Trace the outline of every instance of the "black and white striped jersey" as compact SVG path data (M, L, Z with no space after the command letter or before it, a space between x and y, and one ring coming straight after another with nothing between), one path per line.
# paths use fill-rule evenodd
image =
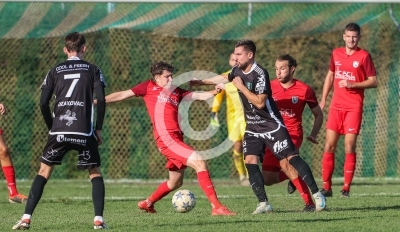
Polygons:
M269 79L269 75L266 69L254 62L251 69L248 73L244 73L241 69L234 67L228 75L229 80L232 81L234 77L240 76L244 84L252 93L259 94L267 94L267 99L264 107L261 109L258 108L251 103L241 91L238 92L242 102L245 115L246 127L246 131L258 133L272 133L280 127L284 125L282 117L276 104L272 97L272 93Z
M50 69L46 76L41 88L51 90L55 97L55 102L53 110L54 116L53 122L50 134L73 134L89 136L93 133L94 109L93 104L94 92L94 88L100 85L105 86L105 82L101 70L96 66L90 63L76 57L72 57Z

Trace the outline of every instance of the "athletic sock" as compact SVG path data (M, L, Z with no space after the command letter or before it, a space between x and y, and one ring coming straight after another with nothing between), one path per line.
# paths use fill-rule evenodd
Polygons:
M9 196L13 196L18 195L18 192L16 187L15 174L14 167L12 166L2 166L2 169L8 186L9 192Z
M332 179L331 179L333 174L335 162L335 157L334 153L332 153L324 152L322 160L322 174L323 188L326 190L331 190L332 183Z
M171 192L172 190L168 187L167 182L166 180L165 182L161 183L158 187L152 194L151 196L147 198L147 202L149 206L151 206L155 203L160 200Z
M239 176L246 176L247 171L246 170L245 163L244 165L243 153L241 153L235 150L233 150L233 158L235 166L238 172Z
M305 203L305 205L314 205L314 203L312 199L312 197L309 190L307 185L301 178L297 177L296 179L292 180L292 182L295 186L299 193Z
M246 167L248 171L249 175L249 181L252 187L252 189L254 193L258 199L259 202L264 202L268 201L264 186L264 182L263 177L258 165L256 164L246 164Z
M319 190L314 178L311 170L307 163L299 156L293 156L289 161L290 164L295 168L299 175L302 179L307 185L310 189L312 193L313 194L318 192Z
M279 183L284 181L288 179L289 179L285 173L281 170L280 170L278 174L278 179Z
M92 185L92 198L94 206L94 210L95 216L103 216L104 207L105 195L105 190L104 181L102 177L101 176L99 177L95 177L91 179Z
M348 153L350 154L346 154L344 166L344 183L343 190L350 191L350 185L351 185L354 174L354 173L356 166L356 153Z
M27 214L32 215L38 203L41 198L45 184L47 183L47 179L44 177L40 175L37 175L34 180L31 187L26 205L24 214Z
M197 175L198 181L200 186L207 197L211 204L212 208L218 208L222 205L218 199L212 182L210 178L209 173L208 171L201 171L197 173Z

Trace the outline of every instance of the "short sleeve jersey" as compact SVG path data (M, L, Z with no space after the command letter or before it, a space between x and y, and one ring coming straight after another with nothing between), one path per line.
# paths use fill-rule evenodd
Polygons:
M359 112L363 112L364 89L355 89L339 88L338 82L341 80L348 80L354 82L361 82L367 80L367 77L376 76L376 71L372 60L370 54L366 51L359 48L350 56L346 54L346 50L343 46L342 48L336 48L332 53L330 64L330 71L334 72L334 91L330 108L339 110Z
M55 97L55 103L53 111L54 118L50 134L74 134L88 136L92 135L94 127L93 123L94 115L93 99L94 97L94 88L101 86L105 87L105 82L101 70L96 66L90 63L75 57L73 57L51 68L46 76L41 88L51 90Z
M164 134L177 131L181 131L179 124L179 114L178 109L180 103L185 96L192 93L178 87L171 91L163 88L152 81L148 80L137 85L131 88L135 96L143 97L149 115L153 126L153 132L155 139Z
M286 126L291 136L296 136L303 137L302 116L305 106L308 105L310 109L318 106L318 101L316 95L314 91L311 87L304 83L294 78L294 84L288 88L284 88L276 78L271 82L272 96L276 103L283 118L285 126Z
M242 80L244 84L252 93L258 94L267 94L267 99L265 105L262 109L260 109L252 104L240 90L239 95L241 99L245 115L246 127L246 131L257 133L263 133L275 131L279 126L284 126L282 117L279 112L278 108L272 97L272 93L269 79L269 75L266 69L254 62L249 72L245 73L235 66L228 75L228 79L232 81L234 77L239 76Z

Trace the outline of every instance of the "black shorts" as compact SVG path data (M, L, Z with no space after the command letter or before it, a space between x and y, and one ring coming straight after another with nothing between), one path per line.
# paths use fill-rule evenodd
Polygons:
M58 135L49 135L47 143L43 151L43 155L40 159L40 161L48 165L61 165L63 157L68 151L73 150L78 151L78 163L77 165L79 169L89 169L97 167L100 167L101 163L98 148L98 143L96 138L93 133L91 136L86 136L70 134L60 134Z
M297 149L292 141L288 132L285 127L280 127L279 129L273 132L269 133L258 133L249 131L245 131L243 142L243 149L244 157L247 155L256 155L260 157L260 160L262 163L266 147L268 147L279 161L288 157L299 153L298 149Z

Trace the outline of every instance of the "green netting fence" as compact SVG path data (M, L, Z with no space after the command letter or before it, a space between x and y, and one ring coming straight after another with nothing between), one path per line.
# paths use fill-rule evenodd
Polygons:
M277 56L288 53L295 57L299 64L295 76L312 86L320 98L332 48L343 46L342 31L348 22L358 22L362 27L362 39L359 45L371 52L378 74L379 88L366 91L362 130L357 143L358 158L356 177L395 177L400 175L399 96L400 87L399 78L400 33L389 13L389 8L393 9L393 17L400 19L400 6L396 4L365 4L361 3L345 4L285 4L259 3L251 5L251 12L248 4L214 4L188 3L172 4L150 3L62 3L0 2L0 101L8 107L8 114L0 117L0 124L12 155L18 178L33 178L39 167L38 161L47 138L47 131L39 109L40 86L49 68L65 59L62 49L64 36L69 32L78 31L86 34L88 50L85 59L98 65L103 71L107 84L106 93L127 89L150 77L149 68L152 62L163 60L174 64L176 75L195 70L204 70L221 73L228 69L228 57L238 39L253 39L257 45L257 62L265 66L274 79L274 64ZM100 148L103 162L102 169L106 179L152 179L165 178L167 173L164 169L165 160L155 146L150 122L142 99L136 98L120 103L108 105L103 133L104 143ZM212 177L217 178L237 178L231 155L229 151L218 157L208 161ZM304 142L300 153L311 166L315 175L320 176L320 166L324 140L324 126L318 137L320 145L314 145ZM189 108L190 124L196 131L202 131L208 126L210 108L206 102L196 102ZM199 150L205 150L216 146L227 137L224 113L220 113L222 125L213 137L204 141L186 138L187 143ZM76 171L76 156L72 151L65 159L63 166L57 166L53 178L86 178L86 172ZM337 151L335 176L341 176L344 155L343 142L341 138ZM305 132L310 132L313 119L311 111L306 109L303 120ZM194 171L188 170L187 177L194 177Z

